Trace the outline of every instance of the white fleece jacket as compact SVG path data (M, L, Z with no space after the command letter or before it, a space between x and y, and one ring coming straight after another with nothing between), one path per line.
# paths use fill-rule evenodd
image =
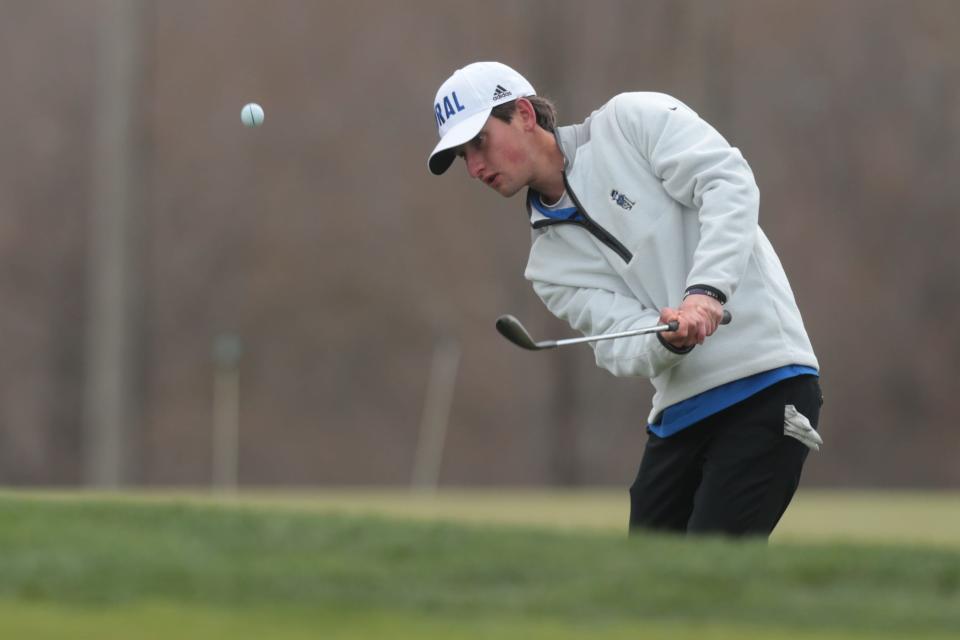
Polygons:
M758 225L759 192L753 174L740 152L686 105L671 96L655 93L624 93L613 98L581 124L558 129L557 138L564 155L567 190L587 219L585 223L552 220L527 206L534 234L525 276L551 312L585 334L602 334L657 324L661 307L678 307L688 286L705 285L722 292L734 320L687 354L673 353L652 335L592 343L598 365L618 376L650 377L656 391L649 420L654 422L662 409L714 387L781 366L795 364L819 367L786 276L774 249Z

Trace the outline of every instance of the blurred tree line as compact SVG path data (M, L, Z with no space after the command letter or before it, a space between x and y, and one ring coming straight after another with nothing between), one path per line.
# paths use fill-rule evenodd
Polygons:
M522 276L530 236L519 200L507 202L468 180L460 168L439 179L427 174L426 157L436 139L431 105L437 87L454 69L474 60L495 59L515 66L560 107L562 122L577 122L619 91L650 90L671 93L689 104L745 153L761 188L761 222L785 265L821 363L825 400L821 429L827 446L808 463L807 484L946 487L960 484L960 432L953 412L960 378L958 216L960 4L952 1L656 0L438 2L187 0L0 0L0 70L4 132L0 165L0 482L17 485L95 483L96 447L91 440L92 336L112 337L97 311L111 300L92 280L97 256L103 255L96 223L102 195L129 188L124 344L112 383L123 400L120 482L130 484L206 484L212 477L215 372L212 346L219 335L240 337L238 479L245 485L408 484L426 420L431 367L446 343L459 347L450 403L439 473L440 484L628 484L640 459L651 389L644 379L616 379L595 367L589 348L532 355L506 344L492 329L497 315L513 312L539 337L561 337L570 331L546 313ZM104 167L102 128L117 124L110 92L117 62L129 64L125 159L118 172ZM116 35L118 2L129 8L130 58L103 44ZM251 100L266 108L265 126L247 131L239 123L240 106Z

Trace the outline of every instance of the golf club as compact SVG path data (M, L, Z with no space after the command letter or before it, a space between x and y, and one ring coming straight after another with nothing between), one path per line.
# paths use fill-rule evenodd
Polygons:
M654 333L665 331L676 331L679 324L675 321L649 327L593 336L535 342L520 321L512 315L502 315L496 321L496 329L501 335L514 344L525 349L535 351L554 348L562 346ZM732 317L728 310L724 310L720 324L727 324L731 321Z

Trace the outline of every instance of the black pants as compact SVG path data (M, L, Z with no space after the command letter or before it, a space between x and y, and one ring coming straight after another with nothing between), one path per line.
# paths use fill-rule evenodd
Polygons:
M805 375L784 380L667 438L660 438L650 433L637 477L630 490L631 502L630 531L647 530L710 534L769 536L789 504L799 483L802 467L809 449L796 439L783 434L785 404L792 404L817 428L822 397L816 376Z

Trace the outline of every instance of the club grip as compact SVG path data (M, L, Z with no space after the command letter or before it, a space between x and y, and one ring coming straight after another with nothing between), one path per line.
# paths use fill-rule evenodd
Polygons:
M732 315L728 310L724 310L722 316L720 323L722 325L729 324L732 320ZM666 330L672 332L678 330L679 326L679 322L675 320L667 323L668 329Z

